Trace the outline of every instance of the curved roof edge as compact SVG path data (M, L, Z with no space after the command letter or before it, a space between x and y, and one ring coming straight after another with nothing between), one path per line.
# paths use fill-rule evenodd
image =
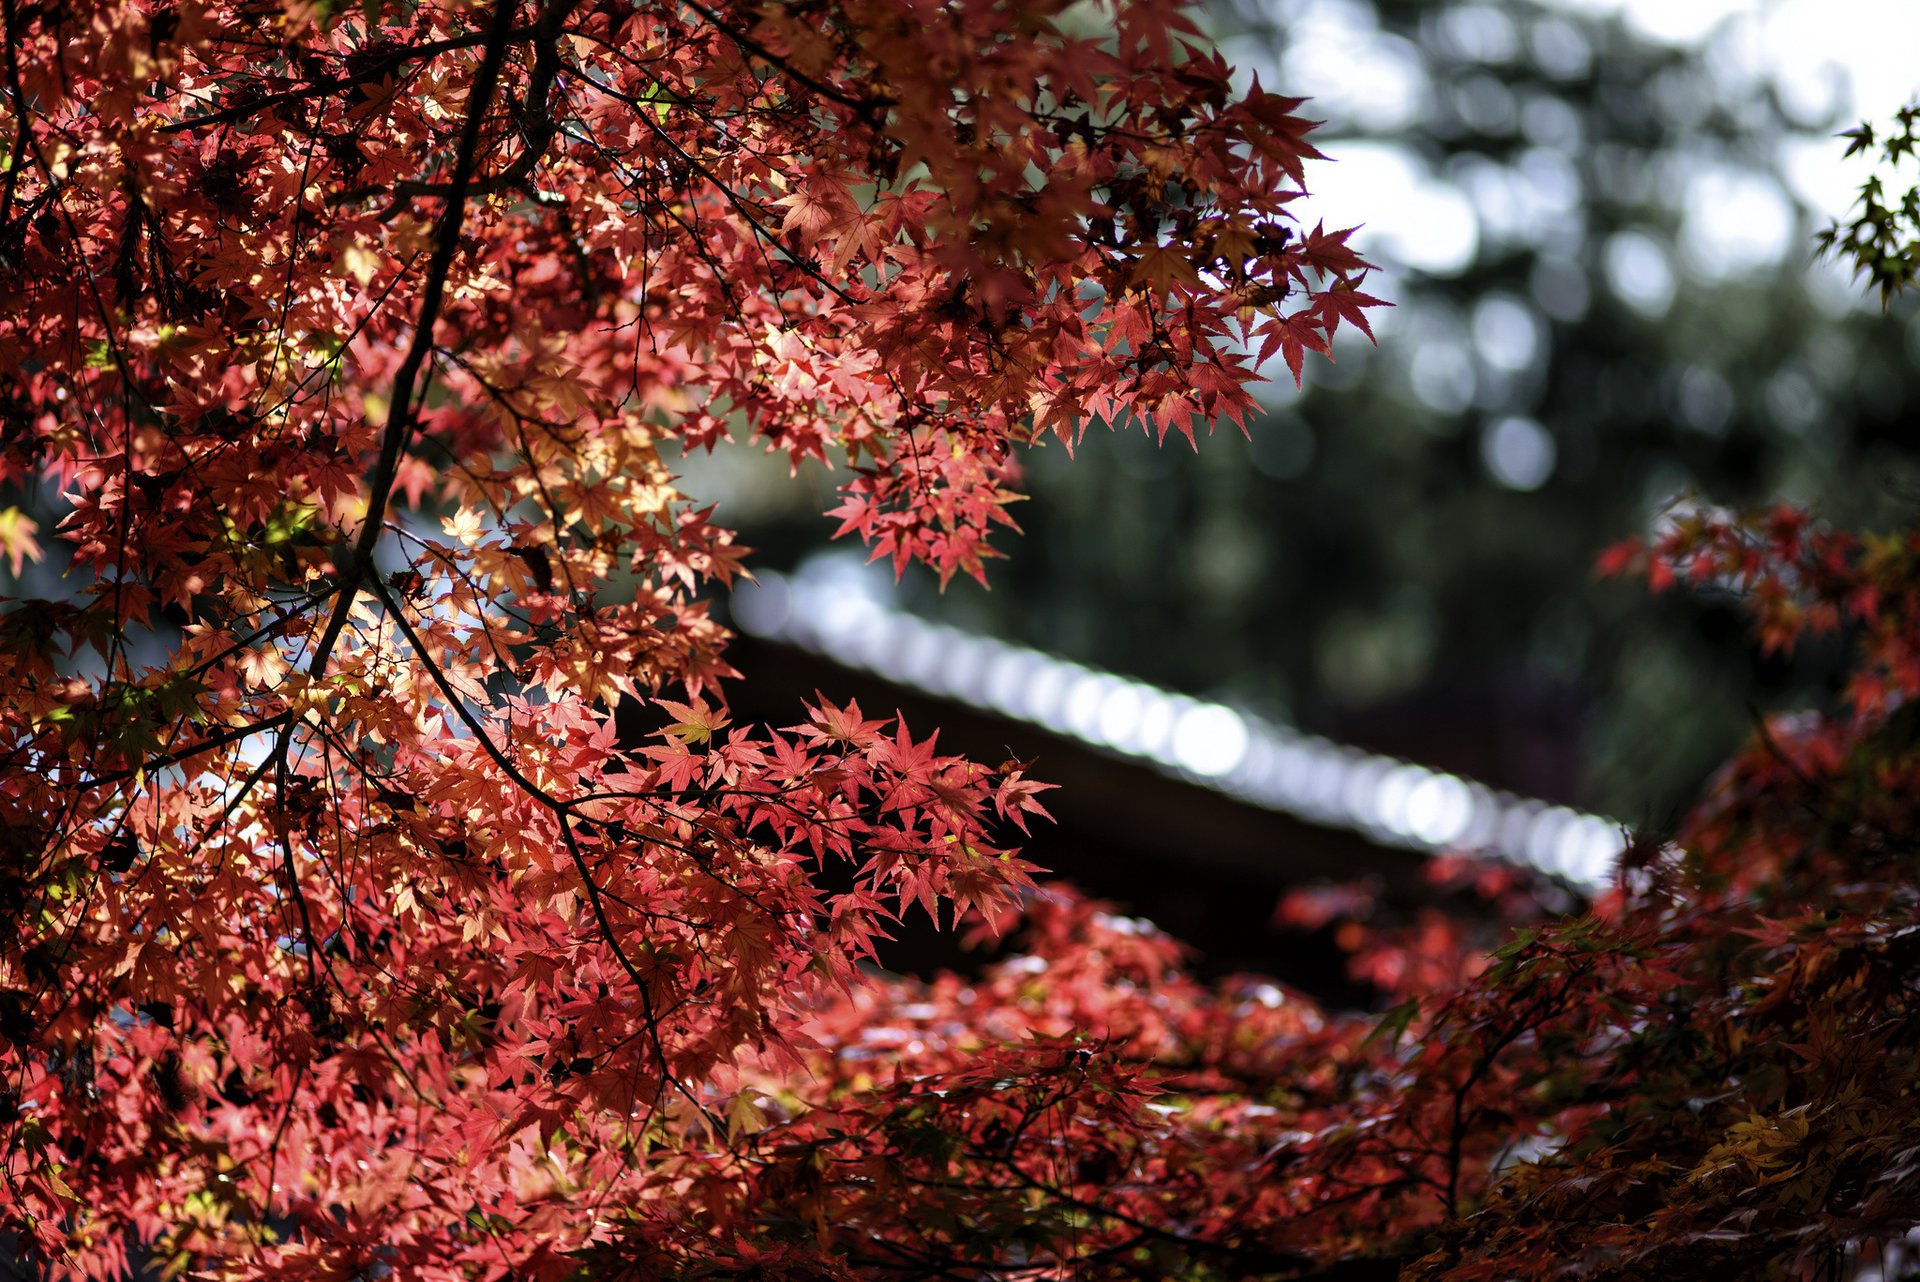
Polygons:
M1243 801L1325 827L1353 831L1380 845L1430 853L1459 850L1526 865L1591 892L1609 883L1627 837L1622 825L1608 818L1495 789L1446 772L1301 732L1226 704L1193 698L1037 651L927 620L896 608L858 581L842 575L812 574L805 567L793 577L763 570L733 591L729 611L740 630L759 638L786 643L916 690L999 714Z

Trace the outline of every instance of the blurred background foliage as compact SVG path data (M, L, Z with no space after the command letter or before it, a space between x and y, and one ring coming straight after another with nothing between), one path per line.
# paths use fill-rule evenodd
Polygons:
M1617 14L1523 0L1215 0L1214 21L1232 60L1287 92L1314 94L1310 113L1326 119L1320 187L1370 222L1355 242L1382 266L1369 288L1396 303L1371 351L1355 334L1295 392L1281 367L1249 441L1224 428L1198 449L1095 430L1072 461L1055 445L1025 460L1032 501L988 591L908 577L898 592L916 610L1157 683L1230 701L1331 736L1657 827L1667 822L1763 710L1827 695L1837 647L1769 661L1754 649L1732 601L1594 580L1591 565L1606 544L1651 529L1678 501L1746 505L1786 496L1837 522L1883 526L1909 520L1920 493L1920 455L1907 419L1920 393L1920 329L1907 306L1885 313L1835 265L1814 260L1813 234L1843 209L1809 202L1795 164L1848 124L1845 74L1828 64L1760 75L1742 31L1724 24L1681 44L1644 34ZM783 466L736 450L684 462L691 490L717 500L770 567L792 566L826 545L829 476L792 487Z

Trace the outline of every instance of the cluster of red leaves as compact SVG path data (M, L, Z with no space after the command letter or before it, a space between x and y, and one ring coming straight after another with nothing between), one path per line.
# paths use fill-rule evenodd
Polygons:
M1550 1152L1499 1180L1477 1211L1448 1229L1433 1257L1458 1277L1644 1276L1847 1277L1864 1268L1892 1276L1914 1264L1906 1237L1920 1217L1920 1054L1920 885L1913 854L1920 831L1920 748L1913 701L1920 696L1920 535L1857 536L1818 525L1803 512L1784 508L1747 517L1705 512L1680 516L1652 546L1615 549L1603 569L1640 568L1657 589L1681 580L1739 593L1751 609L1762 646L1782 650L1811 632L1846 628L1860 655L1837 709L1775 718L1763 724L1670 843L1640 841L1628 850L1620 886L1598 905L1584 946L1599 948L1611 973L1568 990L1572 1007L1600 1020L1598 1037L1565 1044L1531 1094L1513 1096L1536 1119L1549 1119ZM1543 929L1513 957L1568 941L1567 927Z
M557 1278L695 1208L690 1191L750 1169L754 1082L803 1073L831 995L861 992L873 941L910 909L1001 919L1031 884L1009 843L1041 805L1017 763L989 770L825 698L788 729L730 727L718 683L734 676L704 596L742 573L743 548L676 489L662 457L741 434L790 456L851 464L841 522L885 556L976 575L1012 494L1012 449L1131 419L1160 432L1245 413L1255 365L1278 352L1294 367L1372 305L1344 233L1293 233L1310 123L1267 91L1239 92L1181 4L702 0L364 0L10 0L0 8L0 483L42 515L0 509L0 550L17 574L29 557L67 560L66 584L0 615L0 1249L51 1275L112 1278L145 1260L220 1278ZM689 1269L734 1249L693 1227L672 1240ZM767 1195L741 1176L734 1216Z
M860 469L839 515L883 554L976 575L1011 493L1010 445L1130 418L1164 432L1245 414L1256 360L1324 350L1342 321L1366 328L1362 262L1339 231L1293 236L1289 213L1312 149L1295 100L1229 90L1229 70L1171 0L1130 0L1109 10L974 2L923 8L893 0L801 5L644 5L556 0L542 7L365 6L365 16L329 17L331 6L126 3L20 10L7 33L19 156L0 193L0 252L17 278L0 355L36 375L8 411L31 430L15 468L48 468L30 445L56 392L88 405L129 398L158 441L90 451L100 464L129 453L176 556L204 541L191 524L232 481L183 482L181 461L268 430L278 452L222 451L339 522L390 415L416 409L419 435L441 447L408 462L400 481L418 499L441 466L498 443L535 457L582 434L708 446L742 428L795 460L843 455ZM422 362L407 340L426 302L445 338Z
M1832 633L1847 625L1864 630L1863 662L1850 674L1846 693L1858 717L1883 718L1920 687L1920 535L1908 531L1862 535L1817 524L1806 511L1786 504L1755 514L1736 514L1690 504L1674 509L1657 539L1626 541L1606 551L1599 564L1601 574L1643 573L1656 593L1679 582L1735 593L1752 613L1756 635L1767 654L1789 650L1806 633Z

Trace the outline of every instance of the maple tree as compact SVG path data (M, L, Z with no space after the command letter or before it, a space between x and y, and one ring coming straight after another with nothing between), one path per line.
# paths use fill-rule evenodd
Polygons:
M20 1270L102 1278L145 1268L214 1278L1831 1276L1888 1263L1920 1214L1914 1088L1913 695L1920 690L1920 538L1852 538L1787 510L1748 520L1698 515L1614 564L1746 593L1769 645L1850 625L1864 656L1841 712L1769 723L1681 833L1631 849L1620 885L1588 914L1543 925L1544 890L1512 870L1445 863L1493 900L1489 919L1394 918L1354 890L1296 895L1283 911L1301 925L1345 917L1356 968L1397 1004L1384 1019L1332 1013L1258 978L1202 984L1152 927L1034 883L1013 847L1044 796L1019 762L989 768L823 696L782 729L730 724L724 636L701 593L742 573L744 550L676 490L659 451L747 435L790 455L850 462L840 523L888 559L977 575L1015 489L1014 447L1128 418L1160 435L1242 412L1259 361L1299 363L1372 304L1343 233L1292 230L1308 128L1290 101L1233 86L1177 5L615 4L60 4L3 0L0 367L9 370L0 481L39 494L0 513L11 573L66 550L66 595L8 602L0 619L0 900L0 1215ZM883 977L862 964L905 912L990 930L1019 918L1023 949L975 979Z
M730 435L849 467L838 521L887 559L978 576L1015 492L1014 448L1126 420L1161 435L1245 414L1260 361L1301 362L1373 305L1345 232L1295 224L1311 127L1291 100L1236 86L1181 4L809 3L307 3L4 0L0 192L0 482L28 495L0 517L11 572L64 549L65 588L7 603L0 627L4 940L0 942L0 1214L22 1267L69 1278L121 1276L149 1261L198 1276L467 1278L740 1267L773 1248L751 1221L787 1168L748 1138L780 1109L759 1083L804 1080L834 995L867 992L873 944L902 913L1003 920L1031 884L1010 843L1042 804L1022 766L963 762L903 726L821 698L783 729L730 725L721 684L734 675L705 593L742 573L744 549L675 489L660 450L712 448ZM824 1239L797 1270L843 1271Z

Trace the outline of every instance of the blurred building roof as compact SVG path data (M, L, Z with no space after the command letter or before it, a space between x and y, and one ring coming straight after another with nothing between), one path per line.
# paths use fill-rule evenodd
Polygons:
M1056 822L1038 825L1024 852L1049 873L1150 919L1197 949L1202 970L1269 973L1338 1004L1365 1003L1330 936L1306 938L1277 924L1274 911L1285 890L1318 881L1371 880L1390 902L1432 903L1435 890L1421 874L1431 854L1454 849L1521 863L1558 877L1576 896L1604 883L1624 842L1620 826L1603 818L1486 787L1469 779L1293 730L1238 708L1170 691L917 617L892 605L887 581L840 554L826 554L789 576L766 571L736 589L729 607L742 636L732 657L755 677L730 691L738 715L779 725L791 720L798 700L819 691L836 700L857 699L869 715L898 712L917 735L939 729L942 749L981 759L1033 761L1035 775L1060 787L1043 798ZM890 968L919 971L968 964L951 936L906 923L880 958Z

